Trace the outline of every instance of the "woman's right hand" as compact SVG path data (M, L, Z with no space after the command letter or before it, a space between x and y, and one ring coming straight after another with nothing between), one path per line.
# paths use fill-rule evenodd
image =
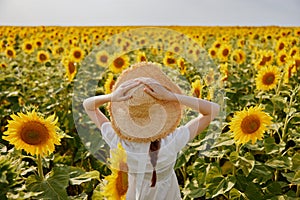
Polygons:
M111 101L117 102L121 101L125 101L131 98L131 93L128 93L128 91L137 86L141 84L141 83L142 82L137 79L132 79L127 81L126 81L119 86L118 87L112 94L111 92Z

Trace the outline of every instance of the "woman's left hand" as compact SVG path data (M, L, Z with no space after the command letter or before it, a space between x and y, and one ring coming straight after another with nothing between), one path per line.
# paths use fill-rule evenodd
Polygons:
M147 78L143 77L142 78L138 78L138 79L141 83L145 85L144 91L148 94L157 99L160 100L175 101L176 99L176 95L167 89L158 82L155 80L151 78Z

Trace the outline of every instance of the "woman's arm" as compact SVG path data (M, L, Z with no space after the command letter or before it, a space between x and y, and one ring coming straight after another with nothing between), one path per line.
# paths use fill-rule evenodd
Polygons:
M96 125L99 128L101 128L102 124L109 121L108 119L99 109L100 106L111 101L123 101L128 99L131 98L130 94L127 94L127 91L135 87L140 84L140 82L134 79L133 80L127 81L120 85L113 93L105 95L94 96L88 98L83 101L83 106L86 112L90 118Z
M101 128L102 124L109 121L108 119L99 109L100 106L110 101L111 101L111 94L107 94L109 95L103 95L91 97L84 100L83 105L84 108L86 112L90 118L96 125L99 128Z
M177 94L175 94L176 100L178 100L181 104L191 108L192 109L198 112L199 112L199 116L195 118L188 122L185 126L188 127L190 134L190 140L194 139L197 135L201 133L219 113L220 107L219 105L213 102L208 101L194 97Z
M194 139L197 135L201 133L219 113L220 106L218 104L208 101L194 97L178 94L173 93L169 91L163 87L154 80L152 79L147 78L141 80L146 86L144 90L150 95L157 99L164 100L173 101L177 101L181 104L191 108L192 109L199 112L199 116L192 120L188 122L185 126L189 129L190 135L190 140Z

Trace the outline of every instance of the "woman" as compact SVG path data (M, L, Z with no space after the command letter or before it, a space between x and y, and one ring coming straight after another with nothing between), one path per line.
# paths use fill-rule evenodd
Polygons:
M189 96L183 95L177 85L172 82L168 78L159 68L155 63L143 62L133 66L122 74L118 79L111 94L96 96L85 99L83 105L88 115L101 131L102 136L111 148L116 148L118 143L121 143L127 154L129 185L126 195L126 199L159 200L174 200L181 199L179 187L175 173L173 168L177 158L177 154L188 142L192 140L206 128L219 112L219 105L215 103ZM177 127L180 121L182 106L186 106L198 112L199 116L193 119L183 126ZM106 103L110 103L109 112L110 110L111 121L99 110L99 106Z

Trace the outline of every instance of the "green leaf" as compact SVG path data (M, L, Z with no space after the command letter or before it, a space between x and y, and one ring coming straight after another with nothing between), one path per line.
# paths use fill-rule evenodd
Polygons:
M282 173L282 174L290 183L295 184L300 184L300 171L298 171L296 172Z
M241 192L235 188L232 188L229 193L229 199L234 200L239 200L241 196Z
M298 184L296 185L300 184L300 171L297 171L294 176L292 180L293 185L294 184Z
M279 148L277 144L275 143L275 139L272 137L267 137L269 138L265 138L264 141L264 145L266 154L270 154L277 153L279 152Z
M254 157L251 153L247 152L244 157L240 157L239 165L245 175L248 176L249 174L253 169L255 165L255 161Z
M93 171L85 172L85 173L80 175L76 177L70 178L70 184L75 185L80 185L82 183L91 181L93 179L99 180L100 182L100 173L98 171L94 170Z
M231 133L227 132L228 133L224 133L219 136L217 140L212 147L213 148L219 147L222 146L230 146L234 144L235 142L231 135Z
M279 182L271 182L267 187L266 189L268 193L272 194L273 195L278 195L282 193L281 184L280 186Z
M254 94L250 94L248 95L244 95L239 99L244 100L245 100L249 101L254 99Z
M231 151L229 158L231 162L235 164L235 162L236 164L239 159L239 155L238 152L234 151L232 153Z
M194 188L196 189L192 189L190 193L188 195L189 197L194 198L198 198L204 196L206 193L206 188Z
M274 168L279 169L277 168L289 169L291 165L292 164L290 159L287 157L275 157L271 159L266 161L266 165L271 167Z
M249 182L247 185L245 193L248 198L252 200L252 199L259 200L264 200L264 195L262 191L259 186L258 186L252 182Z
M230 176L226 177L218 177L213 179L212 182L208 183L207 184L207 191L210 195L211 198L213 198L221 194L224 194L233 188L236 182L236 180L235 176Z
M33 192L37 192L41 193L37 196L40 200L41 198L45 199L58 200L63 200L68 199L68 196L66 190L67 185L68 187L69 177L68 172L66 168L60 168L56 167L50 172L49 176L42 180L40 178L33 175L27 178L27 180L26 184L29 191Z
M264 165L255 165L254 169L253 169L249 175L249 179L251 180L254 179L258 182L261 183L265 183L273 178L273 173L269 168Z
M292 158L292 166L291 170L296 171L300 170L300 154L298 153L296 153Z

